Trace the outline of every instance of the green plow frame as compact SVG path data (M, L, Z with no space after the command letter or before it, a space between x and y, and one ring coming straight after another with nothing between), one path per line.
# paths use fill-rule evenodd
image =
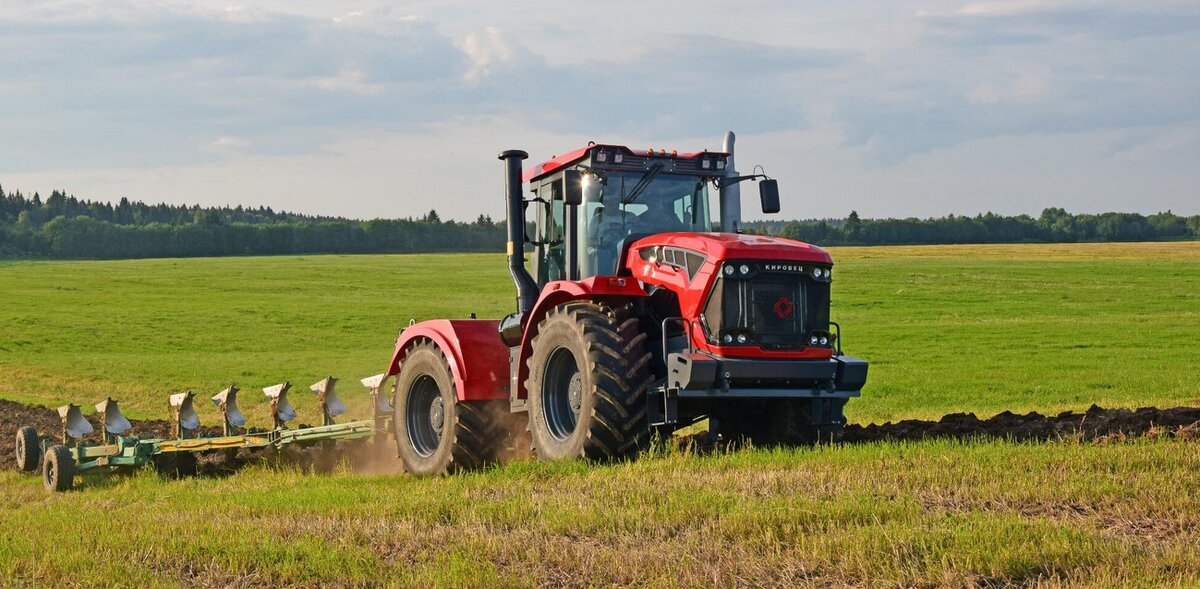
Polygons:
M191 391L170 395L169 402L174 439L144 438L125 434L132 429L132 424L121 412L117 401L110 398L95 405L100 426L99 443L81 440L96 431L77 405L69 404L58 409L62 427L59 438L41 435L31 426L22 427L17 433L16 448L18 467L25 472L41 471L45 489L56 492L72 490L76 474L91 471L102 472L135 469L150 465L161 472L182 476L196 474L198 455L219 452L232 456L240 450L280 449L295 444L303 446L345 440L373 438L380 449L391 431L392 405L384 388L388 379L382 374L360 380L372 396L373 416L369 419L336 423L335 418L347 412L347 407L335 393L336 378L328 377L309 387L316 396L322 413L322 425L292 429L286 425L298 416L288 397L291 385L287 382L264 388L263 393L269 399L274 423L270 431L252 431L237 404L238 387L231 386L210 398L222 414L222 435L192 435L201 425L193 403L195 396Z

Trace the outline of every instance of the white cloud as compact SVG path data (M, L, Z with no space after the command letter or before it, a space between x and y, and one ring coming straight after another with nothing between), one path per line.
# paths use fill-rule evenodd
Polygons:
M965 5L958 10L959 14L971 16L1009 16L1039 12L1062 6L1062 2L1050 2L1043 0L1018 0L1014 1L977 3Z
M470 83L476 83L489 74L494 68L511 64L515 58L516 52L513 47L500 30L494 27L487 27L481 32L475 32L468 34L462 43L462 49L470 61L470 66L463 75L463 79Z
M310 82L320 89L336 92L347 92L365 95L376 95L383 91L384 85L369 82L365 73L359 70L343 69L336 76L315 78Z
M1184 154L1193 154L1200 150L1200 122L1192 124L1159 128L1130 129L1123 133L1113 144L1111 155L1114 159L1130 161L1145 161Z
M1037 102L1050 96L1050 82L1045 77L1033 74L1026 73L1009 80L999 81L983 81L973 87L969 94L970 101L981 104L991 104L1006 103L1025 104Z
M208 150L219 153L234 153L239 152L250 146L250 141L242 137L230 136L221 136L205 145Z

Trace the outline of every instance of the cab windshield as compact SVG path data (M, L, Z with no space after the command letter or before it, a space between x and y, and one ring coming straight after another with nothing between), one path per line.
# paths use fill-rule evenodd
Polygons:
M618 255L628 241L650 235L671 232L706 232L711 230L712 224L709 211L707 183L704 178L652 171L642 173L584 173L583 178L583 204L577 207L581 278L615 274Z

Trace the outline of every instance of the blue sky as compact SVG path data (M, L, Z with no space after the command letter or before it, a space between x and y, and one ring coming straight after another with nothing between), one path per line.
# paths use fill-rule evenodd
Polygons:
M900 216L1037 212L1050 205L1078 212L1123 211L1200 213L1200 5L1194 2L850 2L408 2L287 0L235 3L205 0L171 2L4 0L0 4L0 184L29 192L61 188L83 197L211 204L263 204L287 210L368 218L419 215L431 208L458 219L503 215L499 150L522 147L541 160L592 140L666 149L718 149L725 129L738 131L739 168L760 164L782 184L783 217Z

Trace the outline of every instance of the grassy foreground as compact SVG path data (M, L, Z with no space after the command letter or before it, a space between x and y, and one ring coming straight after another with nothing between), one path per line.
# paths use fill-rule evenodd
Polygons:
M345 392L357 387L355 379L380 372L389 358L397 330L412 318L504 316L513 305L514 292L501 255L402 255L0 263L0 397L52 406L68 402L91 403L112 395L135 417L163 417L166 394L188 389L211 394L234 382L249 390L287 380L302 386L332 374L343 378ZM1127 407L1200 403L1200 358L1200 242L1177 243L836 248L833 317L843 325L846 351L872 361L868 388L846 408L850 420L861 423L903 418L935 418L946 413L1083 409L1092 404ZM258 424L270 422L262 398L246 393L242 401Z
M871 587L998 586L1195 587L1200 581L1200 446L1193 441L1144 439L1106 444L1055 443L1042 445L934 442L785 451L749 451L700 457L679 453L633 463L604 466L522 463L480 473L441 479L339 474L315 477L291 471L254 468L225 479L198 479L166 484L149 475L95 481L88 491L53 496L43 493L35 478L0 472L4 508L0 513L0 576L6 586L254 587L481 586L864 586Z

